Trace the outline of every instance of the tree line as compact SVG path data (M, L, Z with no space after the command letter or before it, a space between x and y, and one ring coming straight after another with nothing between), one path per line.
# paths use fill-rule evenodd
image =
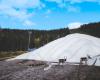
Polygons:
M96 22L98 23L93 23L85 24L81 25L81 27L77 29L73 29L69 31L72 33L81 33L90 35L100 38L100 22Z
M67 28L63 28L65 29L53 30L48 31L44 30L18 30L5 29L1 29L0 32L0 51L13 51L26 50L28 49L29 37L29 33L30 31L32 32L30 36L30 43L29 48L37 48L42 46L49 42L61 37L62 37L69 34L69 29Z
M71 29L71 30L67 28L65 28L54 30L25 30L9 29L4 29L0 28L0 51L26 51L28 49L29 37L29 31L31 31L32 32L30 36L30 43L29 47L32 48L38 48L48 43L49 42L50 42L54 40L65 36L72 33L82 33L98 37L100 38L100 22L96 23L91 23L82 25L80 28L75 29Z

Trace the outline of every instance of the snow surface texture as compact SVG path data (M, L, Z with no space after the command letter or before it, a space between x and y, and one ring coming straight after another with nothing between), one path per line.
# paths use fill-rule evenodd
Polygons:
M96 66L100 66L100 55L96 55L98 56L91 57L93 58L88 60L88 64L91 65L95 64Z
M35 50L35 51L30 52L20 55L13 59L13 60L16 59L29 59L29 60L31 59L45 61L58 62L59 59L62 59L67 58L67 61L70 62L80 62L80 58L83 57L87 57L88 54L89 56L93 57L97 55L100 55L100 39L98 38L83 34L75 33L76 34L71 34L66 36L53 41L42 47L39 47L41 48Z

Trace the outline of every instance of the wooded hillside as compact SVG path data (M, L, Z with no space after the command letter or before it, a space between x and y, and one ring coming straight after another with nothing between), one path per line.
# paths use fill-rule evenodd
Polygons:
M29 47L32 48L37 48L44 45L45 44L51 41L61 37L65 36L69 34L69 30L67 27L66 29L52 30L48 31L42 30L17 30L5 29L1 29L0 32L0 51L15 51L22 50L26 50L28 49L29 31L33 32L32 33L30 37L30 43Z
M81 28L69 30L68 28L59 29L55 30L21 30L7 29L0 29L0 51L17 51L21 50L25 51L29 48L28 47L29 31L33 32L32 33L30 39L30 43L29 47L32 48L37 48L44 45L49 42L61 37L65 36L71 33L82 33L92 35L98 37L100 37L100 22L96 23L85 24L80 27Z

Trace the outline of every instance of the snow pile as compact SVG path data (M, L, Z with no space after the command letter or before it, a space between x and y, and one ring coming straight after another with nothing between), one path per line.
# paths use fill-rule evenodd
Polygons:
M57 62L59 60L57 59L62 59L67 58L67 61L70 62L80 62L80 58L83 57L87 57L87 55L91 56L92 57L98 55L100 55L100 39L98 38L93 37L88 35L76 33L77 34L71 34L67 36L63 37L53 41L42 47L34 51L20 55L13 59L31 59L45 61Z
M91 58L93 59L89 59L88 62L89 65L93 65L100 66L100 55L98 55L93 57Z

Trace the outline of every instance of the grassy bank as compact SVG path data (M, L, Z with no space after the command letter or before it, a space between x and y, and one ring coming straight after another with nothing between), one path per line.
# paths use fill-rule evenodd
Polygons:
M0 59L4 59L12 57L17 56L26 52L27 51L17 51L13 52L0 52Z

